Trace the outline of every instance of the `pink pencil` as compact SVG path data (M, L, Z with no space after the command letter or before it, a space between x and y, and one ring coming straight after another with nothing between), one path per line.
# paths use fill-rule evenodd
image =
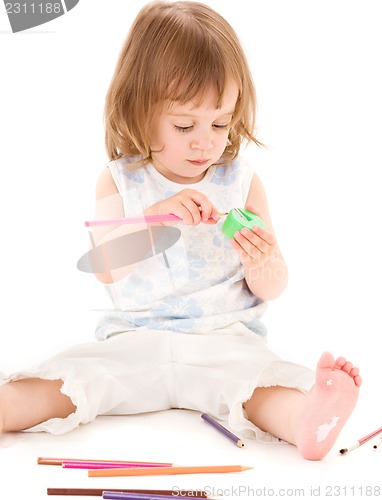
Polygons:
M103 469L124 468L137 467L135 468L144 467L165 467L169 464L151 463L124 462L101 462L85 461L77 460L79 461L70 460L72 461L62 460L62 467L69 469Z
M91 221L85 221L85 227L93 227L109 225L133 224L144 223L148 224L149 223L159 222L178 221L182 220L181 218L173 214L165 214L161 215L141 216L116 219L95 220Z
M124 218L87 221L84 223L86 227L93 227L111 225L134 224L142 223L149 224L149 223L162 222L181 221L181 218L173 214L164 214L162 215L156 215L140 216ZM218 215L223 216L227 215L227 212L222 212Z

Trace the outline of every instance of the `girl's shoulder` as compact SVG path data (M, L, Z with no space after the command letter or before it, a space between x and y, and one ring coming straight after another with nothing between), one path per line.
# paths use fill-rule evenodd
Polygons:
M109 161L100 173L97 180L96 187L96 198L101 199L117 193L121 193L123 187L121 177L129 171L132 173L134 170L134 166L137 166L142 159L142 156L122 156L121 158ZM129 166L129 169L125 168Z
M107 163L107 167L113 172L118 172L122 173L127 170L132 170L135 168L140 168L143 166L143 162L142 155L138 155L134 156L125 155L117 159L112 160Z
M100 182L106 179L106 182L110 182L110 178L114 183L118 192L122 195L126 189L126 182L132 181L140 183L144 183L144 175L145 169L143 168L142 156L122 156L121 158L110 160L106 165L106 167L100 176Z
M96 185L96 200L102 199L115 194L118 193L118 189L110 170L106 165L100 173L97 180Z

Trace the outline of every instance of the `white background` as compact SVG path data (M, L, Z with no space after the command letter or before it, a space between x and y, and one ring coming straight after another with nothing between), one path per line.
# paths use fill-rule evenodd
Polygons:
M236 484L257 487L305 487L305 496L346 498L371 496L366 487L380 484L381 454L367 445L345 457L338 457L338 450L382 425L380 408L381 262L381 135L382 97L380 2L376 0L251 0L213 0L206 2L225 16L239 33L253 69L259 100L258 136L270 149L249 148L243 153L255 163L266 188L280 245L289 264L290 282L284 294L270 305L264 319L269 329L270 346L286 357L313 367L320 352L327 349L347 356L361 366L364 379L359 404L329 457L319 463L303 462L293 448L267 446L251 441L240 451L200 423L192 413L176 412L116 419L111 423L105 416L64 436L18 434L1 438L0 462L3 472L2 491L14 494L15 480L7 471L18 469L18 493L34 500L46 498L46 486L100 486L99 482L90 484L83 472L36 467L36 456L68 456L173 461L177 463L242 463L256 466L249 474L205 478L154 479L127 483L138 487L201 486L231 487ZM93 277L76 270L76 261L87 250L88 238L82 222L93 217L95 180L107 160L104 148L102 118L104 98L121 46L132 21L142 4L142 0L83 0L65 16L28 31L12 35L6 15L0 6L0 161L1 283L0 371L11 372L77 342L92 341L98 313L91 310L110 305L102 288ZM107 485L126 487L126 482L115 480Z
M289 358L312 366L323 349L347 356L361 366L365 381L358 412L368 415L366 425L372 430L377 416L373 391L379 387L381 271L381 159L382 74L380 67L382 41L379 1L311 0L238 1L212 0L205 2L225 16L240 35L253 70L259 101L258 134L270 149L249 148L243 153L255 163L267 190L278 239L289 266L290 280L286 293L270 305L264 320L269 328L269 342L274 349ZM110 304L97 280L76 270L76 261L87 249L88 237L82 221L93 217L95 180L107 160L104 148L102 115L105 94L121 47L133 18L144 3L140 0L81 0L73 10L59 19L25 32L12 34L3 8L0 14L0 152L1 290L0 371L8 372L79 341L91 341L98 314L91 311Z

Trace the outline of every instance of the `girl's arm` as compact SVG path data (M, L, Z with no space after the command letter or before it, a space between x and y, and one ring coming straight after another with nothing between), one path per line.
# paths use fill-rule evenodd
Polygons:
M185 188L178 193L147 208L142 215L161 215L170 213L176 215L182 219L183 224L190 225L196 225L201 223L210 224L216 224L220 218L218 211L205 195L195 190ZM103 248L102 255L102 267L113 261L113 255L109 255L110 250L119 252L128 256L128 249L123 247L123 236L147 229L147 223L133 224L109 225L92 227L92 245ZM96 190L96 211L95 220L119 219L124 218L124 212L123 201L115 184L109 169L105 168L98 178ZM132 271L134 263L117 269L113 269L103 273L95 272L96 277L103 283L111 283L121 279ZM150 225L173 225L178 222L158 222ZM142 249L143 255L147 254L147 249ZM138 248L134 248L135 255ZM151 241L153 237L151 233L150 237Z
M196 225L202 222L208 224L216 224L220 218L220 216L216 208L203 193L192 189L185 188L178 193L153 205L145 210L143 214L147 216L152 215L174 214L182 219L183 224L190 225ZM95 219L99 220L124 218L124 213L123 202L110 172L106 167L99 177L96 189L96 210ZM147 227L143 222L142 224L111 226L99 226L93 228L93 238L97 244L106 242L119 236L134 232ZM173 225L178 222L159 222L155 225Z
M97 181L96 190L96 199L95 220L121 219L125 217L122 197L119 193L111 174L109 168L106 167L101 173ZM123 251L123 248L113 247L108 246L107 243L137 231L148 229L145 224L125 225L111 225L99 226L90 228L92 236L92 246L103 247L103 253L104 259L102 263L102 267L108 267L107 263L113 260L113 256L109 255L110 251ZM100 273L95 271L94 273L97 279L103 283L112 283L119 280L131 272L133 265L127 265L121 268L115 269Z
M279 296L285 288L288 280L288 273L286 264L279 249L271 220L265 191L259 178L255 173L252 180L245 208L250 210L259 215L264 221L266 225L266 230L255 226L251 230L245 229L237 232L231 242L232 246L238 254L244 267L244 272L246 281L252 293L263 300L270 300Z

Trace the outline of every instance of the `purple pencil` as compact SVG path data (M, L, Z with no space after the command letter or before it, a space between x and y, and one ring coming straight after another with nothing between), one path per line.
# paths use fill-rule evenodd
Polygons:
M168 496L180 498L191 498L195 499L200 498L207 498L207 492L201 489L193 490L176 489L168 490L158 489L154 490L144 489L121 489L99 488L47 488L47 495L74 496L89 496L102 497L104 491L122 492L140 494L148 494L152 496L161 496L162 498L167 495Z
M173 499L178 497L178 491L174 491L174 495L160 495L131 493L112 491L104 491L102 497L106 500L166 500Z
M235 443L238 447L244 447L244 442L231 432L220 424L207 414L203 413L200 417L204 420L217 430L224 435L230 440Z

